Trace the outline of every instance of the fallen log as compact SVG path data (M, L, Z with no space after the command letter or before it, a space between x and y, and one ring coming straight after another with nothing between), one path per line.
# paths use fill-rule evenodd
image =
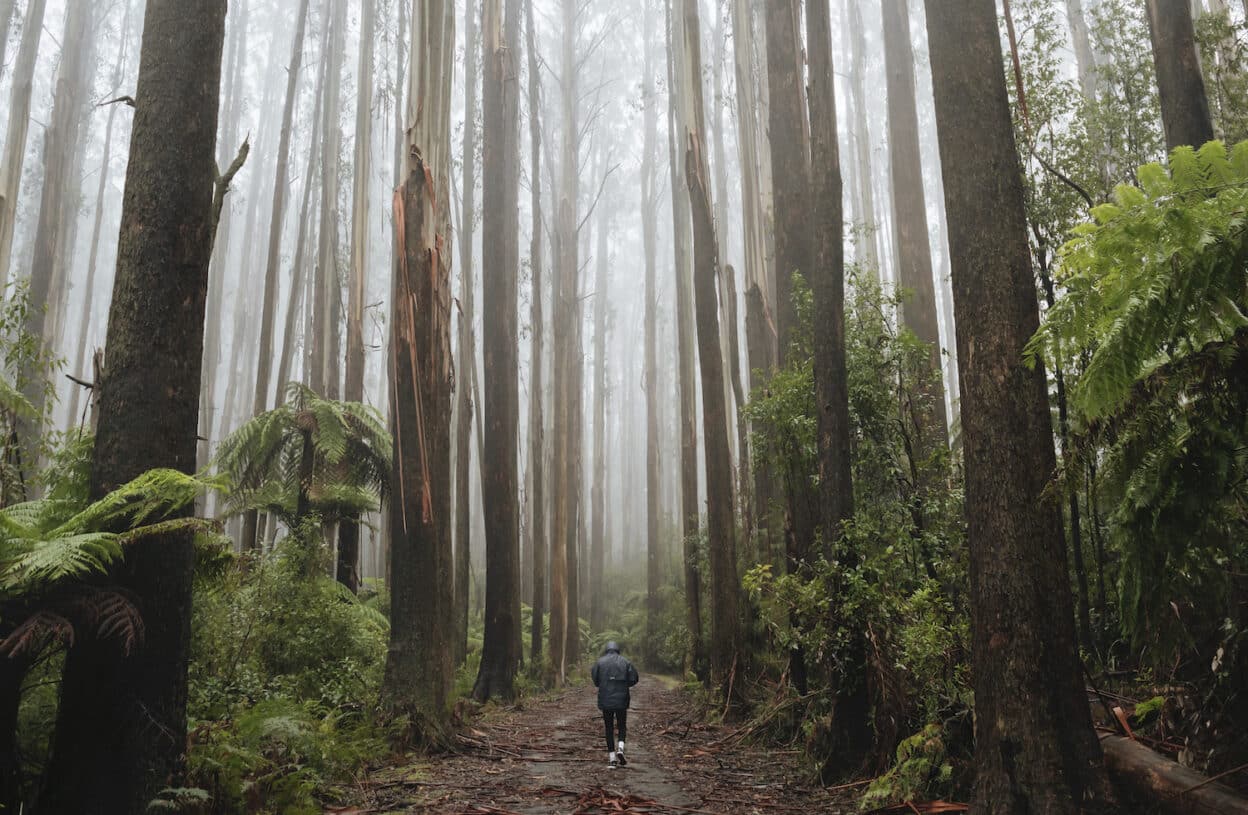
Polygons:
M1105 734L1100 737L1108 770L1113 783L1128 796L1150 804L1155 812L1177 815L1248 815L1248 799L1231 788L1177 763L1153 751L1139 742L1121 736Z

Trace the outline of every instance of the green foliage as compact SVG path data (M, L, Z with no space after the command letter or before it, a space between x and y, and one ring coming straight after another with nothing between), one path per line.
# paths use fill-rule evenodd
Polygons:
M1206 56L1201 60L1208 99L1216 137L1229 142L1236 142L1248 138L1248 24L1232 19L1227 8L1221 11L1203 14L1197 21L1195 33L1199 52Z
M31 309L28 278L9 283L0 304L0 507L26 499L29 485L35 470L32 460L47 455L51 450L50 440L42 431L56 400L54 382L64 363L44 347L40 338L32 336L26 328Z
M1031 353L1081 372L1068 390L1086 456L1100 456L1111 511L1109 537L1122 556L1120 577L1125 627L1139 645L1147 640L1157 646L1157 664L1164 664L1180 643L1195 643L1220 622L1231 573L1248 563L1245 478L1248 434L1248 316L1246 205L1248 201L1248 142L1228 151L1216 141L1197 150L1176 149L1167 168L1152 163L1139 169L1140 187L1119 186L1112 203L1099 206L1062 251L1058 279L1065 292L1030 345Z
M388 488L391 471L392 441L377 410L362 404L324 399L298 382L287 385L287 400L281 405L246 422L219 445L214 465L230 478L234 487L228 507L234 514L256 509L274 513L290 526L295 524L301 492L306 496L312 510L328 523L376 509ZM301 484L300 470L303 463L305 436L311 443L313 457L311 483Z
M896 750L896 761L893 767L872 782L860 801L860 807L864 810L899 801L925 800L939 797L948 791L953 778L953 766L948 762L942 730L939 725L932 724L903 740Z
M377 723L370 705L379 695L389 631L383 586L357 597L324 574L328 553L321 536L319 519L312 517L279 543L273 551L242 567L196 580L189 708L194 737L190 758L190 776L195 786L211 793L214 813L321 812L317 797L366 763L386 754L392 726Z
M869 271L850 269L846 317L846 341L856 513L839 540L817 548L811 559L791 573L777 574L772 564L758 565L746 572L743 583L755 607L760 634L781 655L800 645L813 678L807 712L799 719L776 714L792 704L771 704L763 712L773 733L786 722L803 736L816 766L823 762L823 723L832 717L832 688L865 681L871 689L879 748L891 754L899 727L920 728L968 705L969 696L966 660L968 637L965 593L961 490L941 428L935 428L932 400L941 397L930 362L930 350L898 322L904 293L885 294ZM774 467L815 483L815 420L809 338L809 292L799 277L793 286L803 324L786 366L757 391L746 411L753 422L759 450ZM846 666L857 664L854 650L865 635L869 677L846 673Z

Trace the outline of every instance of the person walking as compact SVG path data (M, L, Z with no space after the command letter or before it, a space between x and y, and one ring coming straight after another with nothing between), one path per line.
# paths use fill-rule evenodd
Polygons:
M630 688L639 682L638 672L631 662L621 655L618 644L613 641L607 643L603 654L592 668L591 675L594 685L598 688L597 702L603 716L608 754L608 768L613 769L626 764L625 747L627 724L627 713L630 706ZM618 730L618 742L616 736Z

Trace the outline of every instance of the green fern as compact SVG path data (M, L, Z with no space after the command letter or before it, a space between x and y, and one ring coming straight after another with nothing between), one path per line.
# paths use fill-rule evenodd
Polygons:
M1197 609L1223 609L1231 572L1248 566L1248 451L1248 141L1228 150L1218 141L1194 150L1188 146L1173 151L1168 168L1154 163L1139 169L1139 186L1119 186L1112 203L1097 207L1062 251L1058 278L1065 292L1029 345L1029 352L1065 369L1080 456L1099 465L1112 506L1108 538L1121 553L1120 590L1124 627L1137 642L1159 642L1161 655L1218 624L1216 619L1199 619Z
M233 515L256 509L273 513L289 524L294 523L300 490L305 488L313 511L328 520L357 516L377 508L388 490L391 470L392 440L379 413L368 405L325 399L299 383L288 384L285 403L246 422L221 443L214 460L215 467L235 486L227 509ZM304 434L309 434L314 452L312 483L307 485L300 484Z

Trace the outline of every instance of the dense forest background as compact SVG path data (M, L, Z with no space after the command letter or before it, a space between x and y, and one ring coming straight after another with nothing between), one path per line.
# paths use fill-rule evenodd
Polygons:
M621 641L646 671L678 677L705 717L733 722L741 738L794 747L819 783L855 783L863 807L955 797L988 814L1131 811L1130 797L1186 802L1248 785L1248 514L1248 235L1248 5L1215 0L242 0L0 0L0 351L0 808L41 813L319 812L346 780L404 750L440 751L479 712L579 680L607 640ZM1218 783L1172 780L1143 793L1141 743Z

